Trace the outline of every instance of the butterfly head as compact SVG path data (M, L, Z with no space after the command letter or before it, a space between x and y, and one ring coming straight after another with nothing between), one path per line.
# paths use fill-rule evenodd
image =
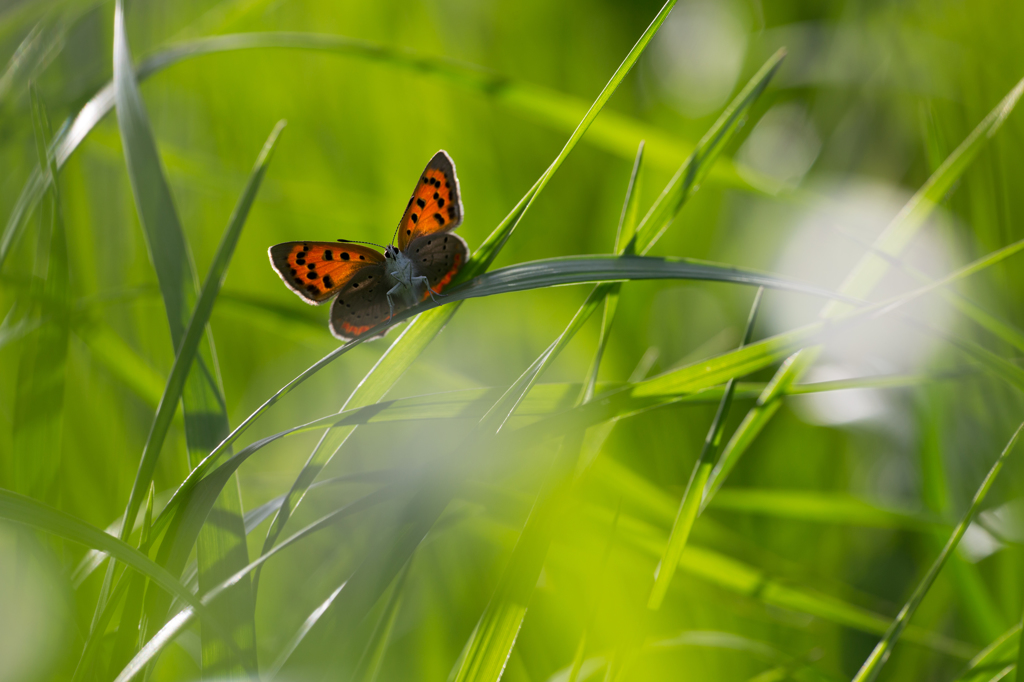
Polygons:
M390 259L397 259L399 251L396 247L392 245L385 246L385 258Z

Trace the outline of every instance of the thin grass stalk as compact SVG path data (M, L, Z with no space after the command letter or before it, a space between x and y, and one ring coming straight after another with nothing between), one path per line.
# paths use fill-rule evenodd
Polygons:
M670 532L665 552L655 572L655 580L648 599L647 608L654 611L660 609L687 541L693 524L703 509L702 501L711 469L720 446L726 420L731 405L736 382L735 376L727 382L725 390L681 500L676 517ZM749 345L764 289L760 287L756 292L747 321L740 347Z
M911 619L941 570L963 536L982 504L1024 429L1024 422L1022 422L990 469L973 497L972 502L938 556L917 586L881 640L880 640L854 677L852 682L873 682L890 656L893 647Z

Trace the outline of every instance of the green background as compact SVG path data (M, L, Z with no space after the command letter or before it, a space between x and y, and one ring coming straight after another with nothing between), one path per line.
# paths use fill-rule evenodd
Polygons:
M934 295L900 319L884 318L831 340L806 382L896 376L895 386L790 397L740 461L714 504L696 522L684 560L659 611L645 609L654 570L718 402L672 405L621 419L552 518L552 539L502 680L564 680L586 630L584 679L849 679L920 580L1022 416L1017 346L996 337ZM199 279L203 280L262 144L278 120L287 119L210 320L228 422L234 428L285 383L339 345L327 329L327 309L307 307L282 285L265 256L269 245L290 239L388 241L422 166L440 148L457 163L466 217L459 231L474 252L550 164L592 102L661 7L657 2L453 0L334 2L326 0L133 1L126 4L127 35L136 64L176 43L211 35L270 31L342 35L367 44L346 54L296 49L251 49L194 57L150 76L140 90ZM789 55L718 164L651 252L766 270L835 290L898 210L1024 75L1024 5L1016 2L681 2L513 233L495 267L549 257L611 253L637 144L646 139L641 216L741 86L782 46ZM122 516L173 357L163 302L138 216L116 116L111 112L96 126L59 173L60 212L67 239L67 298L60 308L35 308L48 271L50 213L34 211L0 272L0 487L37 499L99 529ZM413 555L405 574L362 620L333 612L324 637L301 651L300 679L446 680L502 577L521 569L508 560L568 430L523 442L463 445L472 417L371 425L358 429L319 478L381 471L384 478L459 452L469 478ZM6 222L38 161L30 85L56 131L113 77L114 3L79 0L0 2L0 213ZM907 631L880 679L953 680L974 654L1020 622L1024 534L1020 461L1013 456L912 622L945 638L926 645ZM12 524L0 526L0 659L16 661L0 679L114 679L116 635L138 625L112 619L89 666L79 666L105 569L77 583L84 547ZM582 284L469 300L387 394L395 398L483 387L507 388L563 330L592 287ZM754 289L727 282L625 283L599 376L602 382L634 381L732 350L740 343ZM1022 237L1024 117L1012 112L941 203L905 256L914 267L938 277ZM393 541L402 507L385 503L286 548L263 569L255 609L255 652L265 675L311 613L380 545ZM336 412L398 335L354 348L272 408L236 445ZM237 471L237 498L246 512L287 491L320 436L310 432L263 449ZM957 291L1014 329L1024 326L1019 261L1009 260L957 285ZM768 290L753 336L758 340L815 319L820 298ZM191 469L180 409L162 449L154 477L157 512ZM373 476L314 490L287 526L287 534L380 487ZM200 629L191 625L147 672L154 681L201 678ZM598 342L599 312L541 377L542 383L583 382ZM754 402L754 389L739 393L724 424L727 440ZM897 271L872 294L877 301L920 284ZM269 525L266 520L248 536L249 559L257 558ZM980 344L1006 363L982 362L964 343ZM742 379L765 383L779 363ZM536 418L520 413L506 428L520 428Z

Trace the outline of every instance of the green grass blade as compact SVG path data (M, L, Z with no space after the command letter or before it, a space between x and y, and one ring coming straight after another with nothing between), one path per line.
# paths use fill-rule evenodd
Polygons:
M1019 639L1022 628L1020 623L1012 626L995 639L972 659L960 674L955 678L955 682L987 682L996 678L992 676L1003 671L1008 667L1012 667L1019 653L1018 646Z
M136 205L164 300L174 348L179 346L194 295L191 262L183 232L159 156L147 114L138 89L124 27L123 5L119 2L115 11L113 87L124 153Z
M134 519L141 501L142 491L151 484L158 456L175 410L184 388L186 378L194 361L205 330L250 209L263 178L272 152L284 122L275 127L260 153L249 180L233 213L223 236L179 348L151 427L124 518ZM127 525L122 532L123 540L130 529Z
M617 230L614 252L621 255L635 234L638 216L639 200L642 184L642 173L645 144L642 140L637 150ZM617 307L621 285L612 283L603 299L602 319L596 349L580 398L580 402L588 402L593 396L598 375Z
M660 609L673 577L694 522L701 511L705 487L720 445L726 419L732 402L736 378L731 378L726 385L724 393L684 492L662 557L655 572L655 580L648 599L647 608L655 611ZM764 288L759 288L755 296L748 319L741 347L749 344Z
M896 642L900 637L941 570L963 536L972 520L980 509L981 505L1024 429L1024 422L1017 429L981 483L974 496L971 504L949 538L939 555L916 587L896 618L853 678L853 682L869 682L875 679L889 657Z
M632 48L591 106L570 137L559 154L538 181L522 212L526 212L534 200L543 190L570 152L582 138L607 102L637 61L667 17L676 0L668 0ZM521 219L521 214L515 220L504 225L492 233L479 248L466 269L465 279L484 272L492 262Z

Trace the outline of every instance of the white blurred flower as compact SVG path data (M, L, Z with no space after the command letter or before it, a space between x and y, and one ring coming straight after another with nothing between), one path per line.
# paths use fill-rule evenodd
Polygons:
M815 186L818 199L811 205L788 214L791 224L773 270L780 273L836 292L853 269L870 249L877 236L896 216L910 195L888 185L849 183L838 186ZM916 300L876 319L860 321L856 326L829 337L822 349L819 365L834 378L924 372L945 342L931 330L948 331L953 323L952 309L937 293ZM909 268L935 279L951 271L957 261L952 245L943 238L942 215L936 214L920 231L900 258ZM843 396L808 396L805 418L816 423L845 423L888 414L889 393L877 392L877 400L883 402L869 409L864 397L868 392L842 391ZM764 318L774 334L817 320L825 302L809 297L778 295L767 300ZM868 298L878 302L922 287L922 280L895 266L891 266Z

